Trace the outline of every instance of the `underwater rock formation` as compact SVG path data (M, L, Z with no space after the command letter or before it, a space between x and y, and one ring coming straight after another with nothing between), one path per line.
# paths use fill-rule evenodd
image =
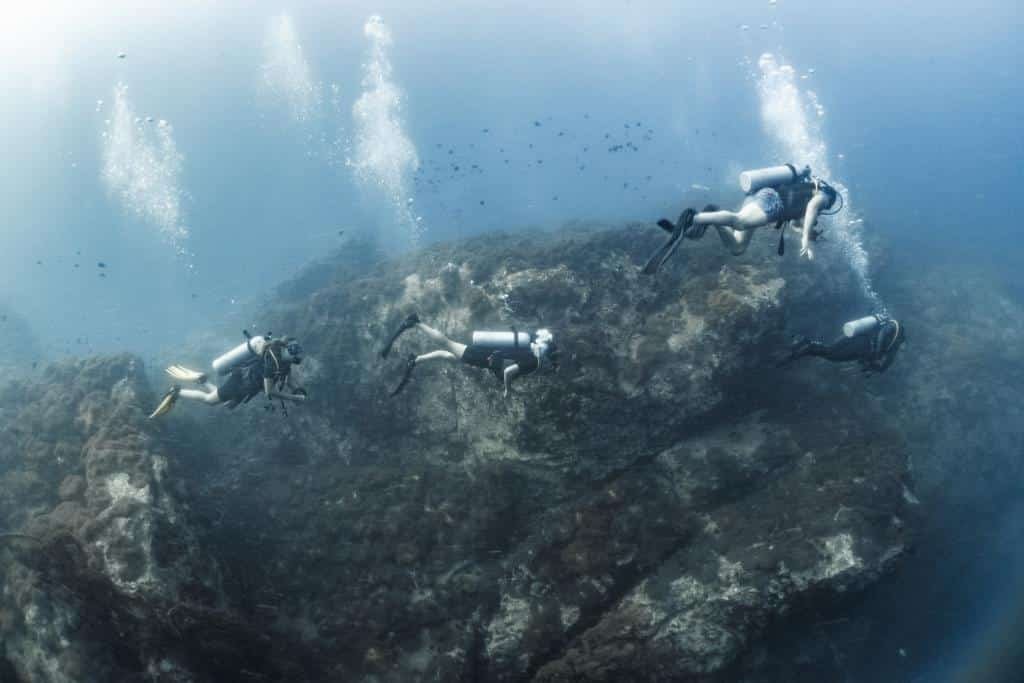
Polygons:
M202 551L190 519L187 478L177 468L172 442L145 420L144 406L153 400L137 358L126 355L61 363L48 367L41 379L11 382L0 388L0 506L3 582L0 600L0 635L5 663L21 680L62 682L152 680L170 681L225 680L255 662L276 671L281 665L269 661L266 637L224 606L216 559Z
M266 327L301 337L310 355L297 371L313 400L284 412L259 398L234 413L184 405L159 425L141 419L153 398L130 356L55 365L38 384L14 383L0 390L0 460L5 478L0 508L7 529L36 537L7 542L0 634L10 666L29 680L132 680L297 680L632 681L721 680L773 621L812 605L830 603L879 579L907 550L910 490L905 441L881 416L877 402L773 368L790 309L836 285L809 268L791 273L758 251L744 259L726 259L711 241L684 245L671 268L652 280L637 270L659 238L645 224L620 228L573 228L558 234L495 235L431 248L388 263L348 257L320 265L283 288ZM458 366L422 365L403 395L388 399L407 354L432 348L415 330L403 336L386 362L378 354L389 333L412 311L456 339L467 339L474 329L551 327L564 351L561 371L523 378L506 400L490 373ZM73 659L80 675L64 679L62 659ZM95 595L111 608L110 616L93 615ZM207 359L181 357L186 365L204 366Z

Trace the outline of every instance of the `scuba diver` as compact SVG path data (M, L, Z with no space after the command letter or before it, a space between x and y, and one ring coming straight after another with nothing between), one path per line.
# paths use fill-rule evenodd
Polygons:
M517 377L533 373L547 363L557 370L558 364L558 349L549 330L541 329L532 334L513 330L498 332L477 331L472 334L472 343L468 345L453 341L439 331L421 322L415 313L407 318L392 336L380 354L385 359L398 337L407 330L417 328L435 342L445 347L419 356L412 354L408 357L404 377L390 396L395 396L404 389L410 380L415 366L426 361L439 360L451 362L460 361L468 365L489 370L503 383L505 397L509 397L512 381Z
M741 255L748 247L755 229L772 224L781 231L777 250L780 256L785 253L784 226L788 221L802 234L800 255L813 259L812 244L823 232L815 229L819 215L833 215L842 209L842 197L831 185L819 178L812 176L810 166L805 166L799 173L793 164L787 164L782 166L746 171L740 174L740 185L747 196L738 212L720 210L716 205L707 205L701 213L689 208L684 211L675 225L664 218L658 222L659 226L671 235L669 241L653 255L642 270L646 274L655 274L673 254L683 237L696 240L702 237L709 226L715 227L724 245L734 255ZM838 197L840 206L827 214L836 203Z
M170 412L179 397L212 405L225 404L231 410L262 392L271 400L290 401L301 402L308 399L307 391L295 385L291 366L301 364L304 350L297 341L289 337L274 339L270 333L264 336L252 336L244 330L246 341L213 361L212 368L219 376L227 375L227 379L218 386L209 382L207 374L176 365L166 368L165 372L175 380L193 382L201 389L183 389L178 385L171 386L149 418L153 419ZM292 393L284 393L286 386Z
M802 337L795 340L789 354L778 363L776 367L783 367L796 360L808 356L821 357L833 362L857 361L865 374L876 372L884 372L893 362L897 352L906 339L903 326L896 320L880 314L876 314L845 323L843 327L843 335L830 345Z

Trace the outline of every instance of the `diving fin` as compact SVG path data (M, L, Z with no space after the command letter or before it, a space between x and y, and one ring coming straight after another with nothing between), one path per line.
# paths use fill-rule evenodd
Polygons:
M696 214L695 210L687 208L681 215L678 222L674 225L665 218L658 221L657 225L671 234L668 241L652 255L642 270L643 274L654 275L674 253L687 230L691 227L693 218Z
M799 337L793 340L789 354L781 359L776 363L776 367L779 368L786 366L805 355L807 350L811 347L811 340L805 337Z
M180 387L176 386L173 386L166 392L161 401L153 412L150 414L149 419L153 419L169 412L175 404L180 392Z
M701 239L710 225L709 223L695 224L693 222L697 212L692 209L687 209L680 217L680 223L684 225L684 233L687 238L694 240ZM708 204L703 208L702 213L714 212L719 210L719 206L712 204Z
M784 240L785 230L781 230L777 249L777 253L779 256L783 256L785 252L785 244Z
M390 338L384 348L380 353L382 358L387 358L393 345L400 335L419 324L420 320L417 314L413 313L406 318L396 331Z
M669 257L673 254L682 238L683 232L681 228L675 226L669 240L652 255L642 270L642 273L646 275L652 275L656 273Z
M188 369L183 366L174 365L165 369L166 374L179 381L186 381L200 383L206 382L207 378L207 374Z
M411 379L412 373L416 365L416 356L412 353L407 360L405 372L401 381L397 387L391 392L390 396L393 397L400 393L405 387Z

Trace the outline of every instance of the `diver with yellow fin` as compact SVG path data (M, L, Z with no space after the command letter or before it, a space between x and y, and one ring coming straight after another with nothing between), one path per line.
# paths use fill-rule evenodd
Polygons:
M781 257L785 252L784 227L789 222L801 235L801 255L812 259L814 254L811 244L821 236L821 231L815 229L819 216L837 214L842 208L842 197L837 190L824 180L813 176L809 165L798 171L792 163L781 166L745 171L740 174L740 186L747 196L738 212L720 210L716 205L707 205L703 211L685 210L676 224L662 218L657 225L670 234L670 240L652 256L643 269L644 274L655 274L674 253L683 237L690 239L700 239L710 225L715 227L722 242L732 254L739 255L746 252L755 229L773 224L781 232L777 251ZM838 199L840 206L832 210Z
M212 405L226 405L231 410L262 392L271 400L301 402L308 399L306 390L296 386L292 372L293 365L301 364L304 355L302 347L295 339L288 337L274 339L270 333L262 336L252 336L244 330L246 341L214 360L212 364L213 369L219 376L226 376L226 380L218 386L209 382L207 374L176 365L166 368L165 372L179 382L194 382L200 389L184 389L176 384L167 391L158 406L149 417L155 418L170 412L179 397Z
M801 337L794 342L788 355L778 362L777 366L782 367L800 358L811 356L823 358L832 362L857 362L865 374L885 372L895 359L896 354L906 339L904 328L898 321L881 314L875 314L843 324L843 335L831 344L827 344Z
M390 396L395 396L403 390L410 380L414 369L420 363L436 360L462 363L491 371L503 384L505 397L509 397L512 381L517 377L530 374L547 365L557 370L558 364L558 350L550 330L540 329L531 334L513 329L499 332L477 331L472 334L472 343L467 345L452 340L439 331L421 322L415 313L407 318L392 336L380 354L385 359L398 337L406 331L415 328L427 335L430 339L444 347L418 356L413 353L407 358L404 377Z

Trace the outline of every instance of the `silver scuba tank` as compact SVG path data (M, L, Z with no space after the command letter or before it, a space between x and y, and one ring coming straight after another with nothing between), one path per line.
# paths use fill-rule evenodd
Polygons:
M215 359L212 363L213 369L220 375L224 375L230 373L232 369L244 362L256 358L258 354L254 352L253 348L262 348L266 339L262 336L254 336Z
M851 321L844 324L842 329L845 336L851 338L874 331L882 321L882 316L875 314Z
M780 166L744 171L740 173L739 182L741 189L747 194L752 194L766 187L773 187L796 182L800 177L793 166L784 165Z
M499 331L474 331L472 335L472 344L483 348L509 350L516 348L516 342L518 336L518 347L528 349L531 342L531 336L525 332Z

